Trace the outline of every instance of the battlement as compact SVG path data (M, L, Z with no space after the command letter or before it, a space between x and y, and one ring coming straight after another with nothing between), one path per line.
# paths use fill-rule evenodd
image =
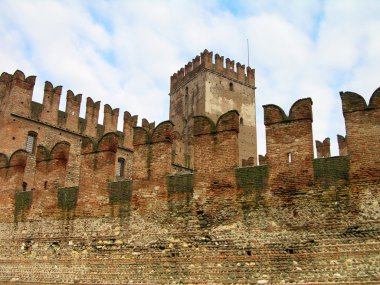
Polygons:
M306 99L301 99L296 102L291 106L288 117L285 113L279 106L273 104L265 105L263 106L264 110L264 121L265 125L267 125L284 122L288 121L301 120L307 119L312 121L312 102L311 98L304 98Z
M33 89L35 84L36 76L30 76L26 77L24 73L20 70L16 70L13 75L3 72L0 77L0 82L7 84L11 84L14 86L18 86L24 89L29 89L29 90Z
M322 142L318 140L314 141L316 142L317 155L317 158L326 158L331 156L330 151L330 138L324 138L326 139Z
M254 87L255 85L255 70L248 66L247 68L239 62L235 65L235 61L228 58L224 61L224 57L219 55L220 54L215 54L214 61L213 63L213 52L209 52L206 48L200 55L195 57L192 61L188 62L185 66L172 75L170 79L170 92L173 92L200 72L204 70L215 72L232 80L238 82L242 84L247 85Z
M356 93L347 91L348 92L340 92L340 94L342 101L343 113L344 115L348 113L359 111L363 111L369 109L376 109L380 108L380 88L379 88L374 91L374 92L371 97L368 106L364 98L360 95Z
M1 110L6 116L12 114L44 124L58 128L63 131L67 131L94 138L100 138L104 134L117 131L117 127L119 114L119 108L114 109L108 104L104 104L104 117L103 124L98 123L101 101L94 102L91 97L87 97L86 104L85 118L80 118L79 116L82 99L82 94L75 95L73 91L68 89L66 99L66 107L65 111L60 111L59 107L62 90L62 86L55 86L49 81L45 81L43 100L42 104L32 101L32 96L36 77L32 76L26 77L22 71L17 70L13 75L3 72L0 78L0 90L3 94ZM124 122L122 136L127 137L131 137L131 130L137 123L138 115L133 116L126 111L123 118ZM131 142L126 139L125 147L131 147ZM154 128L154 123L148 123L150 128ZM143 126L147 120L143 119Z
M27 77L20 71L0 75L0 255L4 269L0 271L0 282L8 284L110 284L296 284L334 283L345 284L374 284L378 279L380 245L379 241L380 123L380 88L374 92L368 104L361 95L351 92L341 92L346 134L337 136L340 156L330 157L330 138L313 139L313 101L308 97L295 102L287 114L281 107L272 104L263 106L267 153L256 158L256 133L250 126L256 126L254 106L254 71L215 54L206 50L172 77L170 102L175 111L169 120L157 124L144 118L138 127L138 116L125 111L123 115L123 131L117 131L119 109L105 103L103 124L98 123L101 103L86 97L85 119L79 117L82 95L67 91L65 112L58 109L62 88L46 81L42 104L32 101L35 76ZM202 106L190 103L204 96L218 112L211 112L205 107L198 113L191 110ZM215 105L212 101L232 101L236 99L234 104ZM208 71L193 80L203 70ZM207 89L216 91L205 94ZM314 156L314 141L317 151Z

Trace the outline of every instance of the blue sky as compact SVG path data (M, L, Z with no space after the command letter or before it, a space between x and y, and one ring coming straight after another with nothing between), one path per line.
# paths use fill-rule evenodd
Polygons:
M257 120L259 143L259 153L265 153L265 129L263 123L262 104L277 104L287 113L291 105L300 98L309 97L313 98L314 127L314 139L323 140L326 136L331 138L333 154L337 155L336 134L345 134L339 91L353 91L362 95L368 101L374 90L380 86L380 2L376 0L274 1L267 0L207 1L143 1L46 1L0 0L0 59L1 71L12 73L18 68L28 75L38 75L33 100L42 102L44 80L50 80L54 86L62 84L64 89L60 107L64 110L66 89L103 102L120 109L158 123L168 118L169 86L170 76L206 48L243 64L247 63L246 38L250 40L250 65L256 69L256 82ZM85 110L82 103L82 115Z

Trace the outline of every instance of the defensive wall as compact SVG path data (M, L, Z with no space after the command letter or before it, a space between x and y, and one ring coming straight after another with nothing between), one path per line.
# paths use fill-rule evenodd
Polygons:
M175 126L175 130L182 134L183 147L178 148L183 152L178 152L179 163L187 165L189 167L194 167L193 155L191 147L188 141L191 136L192 117L197 116L206 116L215 121L223 114L231 110L237 110L240 115L240 123L238 139L239 155L239 165L241 165L243 159L246 160L251 157L252 165L257 165L256 111L255 94L255 70L238 62L235 65L235 61L218 54L213 55L213 52L205 50L199 55L171 76L170 85L170 103L169 118Z
M68 90L65 113L58 108L62 88L46 81L43 105L32 101L35 76L26 77L20 70L12 74L3 73L0 78L0 136L1 144L0 165L0 284L380 284L379 193L380 169L380 88L374 92L368 104L360 95L350 92L340 93L347 136L338 136L340 156L330 157L329 139L316 142L318 158L314 158L312 129L313 115L311 98L301 99L294 103L288 114L277 105L264 105L267 154L259 157L260 165L239 167L238 137L240 124L239 112L232 110L222 115L215 121L205 116L194 116L190 141L193 152L194 168L188 168L176 163L176 147L181 144L181 137L169 120L156 125L143 119L142 126L137 126L137 117L124 112L123 132L117 131L118 111L105 104L103 125L98 124L100 103L87 98L85 118L78 117L82 96ZM25 148L29 134L36 139L35 148L28 153Z

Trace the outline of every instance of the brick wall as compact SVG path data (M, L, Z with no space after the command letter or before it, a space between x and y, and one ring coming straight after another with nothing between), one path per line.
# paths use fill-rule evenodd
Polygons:
M267 155L260 158L260 166L252 166L248 160L246 167L239 167L239 146L240 116L237 111L230 111L213 120L203 115L192 119L190 142L193 168L176 165L176 148L180 147L182 138L174 129L173 122L167 121L157 125L145 121L142 127L136 127L137 117L125 112L123 132L115 131L117 109L107 106L108 117L101 126L97 121L100 104L89 100L85 119L79 118L77 111L82 97L70 92L65 113L55 109L56 101L45 103L60 92L49 83L44 86L46 99L43 105L31 102L31 85L35 79L17 72L13 75L2 74L0 82L1 114L0 138L3 143L0 158L0 284L318 284L379 284L380 269L378 165L379 150L378 133L378 91L374 93L368 105L358 95L342 94L342 100L348 138L340 138L341 156L330 158L327 142L320 145L318 158L313 158L312 103L310 99L302 99L293 104L287 116L280 107L273 105L264 106L267 143ZM34 153L24 151L28 131L37 132L37 144ZM30 99L30 110L11 103L13 97ZM122 157L125 162L123 176L117 176L117 160ZM59 114L50 117L51 111Z

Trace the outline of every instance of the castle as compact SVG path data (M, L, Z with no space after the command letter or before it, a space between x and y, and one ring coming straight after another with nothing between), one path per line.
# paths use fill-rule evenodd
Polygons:
M156 125L143 118L141 126L137 126L138 117L124 112L122 132L117 130L119 110L105 104L103 125L98 123L100 104L87 97L85 119L79 116L82 95L67 91L66 111L58 110L62 88L46 81L42 104L32 101L35 76L26 77L20 70L13 74L3 73L0 78L0 230L0 284L380 284L380 193L380 88L374 92L368 104L358 93L340 92L347 136L338 136L339 156L330 157L330 140L316 141L317 157L314 157L312 128L313 116L311 98L296 100L287 114L277 105L264 105L267 154L257 158L255 100L255 70L230 60L206 50L170 77L170 83L170 120Z

